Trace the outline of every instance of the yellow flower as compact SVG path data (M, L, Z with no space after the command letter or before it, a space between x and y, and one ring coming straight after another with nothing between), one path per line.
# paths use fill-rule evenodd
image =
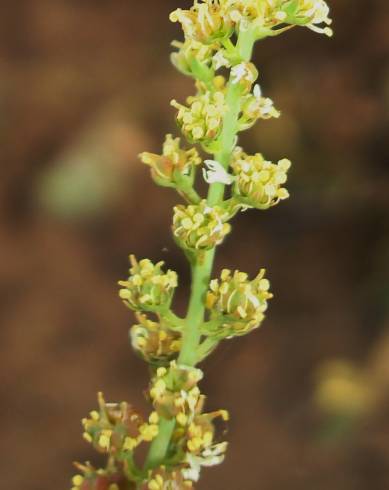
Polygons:
M137 353L141 355L142 358L151 363L163 363L175 356L180 349L181 343L180 334L168 329L163 324L149 320L146 315L138 313L136 314L139 324L132 326L130 333L132 346Z
M220 53L222 49L219 43L215 42L211 44L205 44L188 38L183 42L175 41L171 44L178 50L171 54L171 60L174 66L183 74L195 78L209 77L211 74L211 66L215 63L214 58L216 53Z
M241 148L237 148L233 155L231 166L236 177L234 185L234 194L238 201L246 206L253 207L259 209L267 209L275 205L280 201L289 198L289 193L283 186L287 180L287 173L291 165L290 161L286 159L282 159L276 164L265 160L260 153L250 156L244 153Z
M229 37L232 33L232 23L227 17L223 15L224 11L220 1L208 0L203 1L195 0L194 5L188 10L178 9L171 13L170 18L171 22L177 22L181 23L184 33L186 38L195 40L205 44L211 43L218 39Z
M170 104L178 110L176 118L177 122L183 133L190 143L201 143L206 150L207 145L217 138L221 131L224 114L226 113L227 109L224 92L219 90L211 92L207 91L195 96L188 97L187 102L188 106L183 105L174 100Z
M193 418L202 405L203 398L197 386L198 382L202 379L203 374L200 369L179 365L175 361L171 361L169 369L164 368L160 368L156 371L156 375L152 381L150 392L150 396L156 411L155 415L170 419L175 418L179 424L184 425L191 422Z
M179 244L184 248L190 250L208 250L213 248L222 242L224 238L231 230L231 226L227 221L230 216L223 208L217 206L213 207L209 207L204 199L199 205L191 205L187 206L179 205L174 208L173 227L173 234Z
M292 3L294 4L294 9L291 9L291 13L287 17L285 21L289 23L294 23L298 25L304 25L315 32L326 35L330 37L333 33L332 29L328 27L333 21L329 18L329 7L324 0L296 0ZM319 26L324 24L324 28Z
M254 280L249 280L247 274L239 271L232 272L227 269L223 269L220 279L211 280L209 290L206 297L206 307L210 313L211 323L213 319L216 324L215 330L207 334L222 338L229 338L234 336L243 335L260 326L264 318L264 314L267 309L268 302L273 296L269 291L270 287L270 283L265 277L265 270L262 268Z
M130 275L127 281L119 281L119 285L123 287L119 292L120 297L128 307L136 311L142 310L147 311L156 311L162 308L169 308L175 289L177 286L177 273L169 269L165 274L162 270L163 260L154 265L149 259L144 259L138 262L135 257L131 254L130 259L131 264Z
M146 152L140 153L140 158L142 162L151 167L151 175L154 181L159 185L167 187L174 187L184 178L190 177L193 171L194 167L201 163L201 159L196 149L192 148L188 150L181 149L180 144L180 138L174 138L168 133L163 144L162 155Z

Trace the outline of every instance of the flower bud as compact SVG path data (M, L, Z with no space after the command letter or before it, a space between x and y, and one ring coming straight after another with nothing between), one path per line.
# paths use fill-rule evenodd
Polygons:
M173 227L173 234L177 241L184 249L191 250L208 250L213 248L222 242L224 238L231 230L231 226L227 221L230 216L223 208L217 206L213 207L209 207L204 199L197 205L179 205L174 208Z
M159 262L155 265L149 259L144 259L138 262L135 257L131 254L130 259L132 267L129 269L130 275L127 281L119 281L119 285L123 287L119 292L119 296L130 309L137 311L152 311L154 312L169 308L171 303L175 288L177 287L177 273L169 269L165 274L162 270L163 261Z
M265 160L263 156L259 153L252 156L245 154L241 148L237 148L234 153L232 158L231 167L235 176L233 192L238 201L246 206L253 207L259 209L267 209L275 205L281 200L287 199L289 195L288 191L282 185L286 183L287 179L287 173L291 165L290 161L286 159L282 159L276 164Z
M180 179L190 176L195 166L201 164L201 159L196 149L194 148L187 150L181 149L180 144L180 138L173 138L172 135L168 134L163 145L162 155L144 152L139 155L142 162L151 167L151 175L154 181L159 185L167 187L174 187L179 183Z
M260 326L268 305L267 302L273 295L269 292L270 284L268 280L264 278L265 270L262 269L254 280L250 281L246 273L235 271L233 274L229 269L224 269L221 274L221 279L211 280L209 290L206 297L206 307L209 311L211 321L215 320L218 324L217 328L213 334L217 337L223 338L243 335Z
M137 317L139 324L133 326L130 331L131 341L134 350L146 361L153 364L161 364L166 363L179 353L181 343L180 334L165 327L160 323L155 322L149 319L145 315L137 313Z

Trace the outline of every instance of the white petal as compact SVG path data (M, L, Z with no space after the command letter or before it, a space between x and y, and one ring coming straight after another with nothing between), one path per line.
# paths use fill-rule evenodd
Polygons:
M208 170L203 169L203 173L204 179L208 184L217 183L221 183L227 185L232 184L234 180L234 176L230 175L220 163L216 161L212 160L205 160L205 164Z
M261 88L259 84L256 84L254 87L253 93L256 98L258 99L262 97L262 92Z

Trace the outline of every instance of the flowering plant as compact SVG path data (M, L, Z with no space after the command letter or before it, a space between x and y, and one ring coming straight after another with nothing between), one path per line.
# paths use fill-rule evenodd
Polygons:
M276 205L289 196L285 186L291 162L285 158L273 164L261 154L249 155L238 146L238 135L258 121L281 116L271 99L264 97L257 82L258 72L251 59L255 41L278 35L296 26L305 26L316 32L331 36L329 9L324 0L195 0L190 10L176 9L169 18L182 25L185 40L172 43L177 49L172 56L173 63L181 72L195 80L196 93L182 103L173 100L177 124L188 144L198 146L182 146L180 139L167 135L161 154L141 153L140 160L150 167L152 180L158 185L175 189L185 202L174 207L172 230L174 238L188 258L193 274L187 317L181 319L172 310L171 306L178 279L174 271L164 269L163 261L154 265L149 259L138 260L132 255L128 279L120 282L119 294L125 305L135 312L138 322L129 332L133 348L150 365L151 380L147 396L152 406L151 413L145 418L127 403L106 403L101 393L98 398L98 408L83 420L84 437L99 452L107 455L107 465L99 470L88 464L76 464L79 472L72 480L72 490L166 490L193 489L203 467L222 463L228 444L220 440L214 420L228 421L228 413L224 410L208 413L204 411L205 398L198 387L204 373L196 366L223 340L247 334L262 324L271 297L270 284L263 269L251 280L246 273L224 269L218 279L210 279L216 248L231 231L230 221L236 214L249 208L264 210ZM202 165L202 177L210 186L205 199L195 189L197 168ZM140 462L138 447L147 445L145 461ZM202 157L201 151L212 156L208 159Z

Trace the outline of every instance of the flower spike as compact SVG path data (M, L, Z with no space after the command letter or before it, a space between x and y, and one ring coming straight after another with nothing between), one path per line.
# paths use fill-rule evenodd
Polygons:
M259 73L251 59L255 43L268 37L279 36L298 25L328 36L332 35L329 7L324 0L194 0L189 9L177 8L170 16L170 20L181 25L184 35L182 40L173 42L172 62L179 71L194 80L194 93L181 103L173 99L176 123L189 148L179 138L168 133L159 153L142 152L140 160L149 167L152 180L158 185L174 189L187 202L173 207L172 230L174 239L189 260L192 274L191 290L186 317L181 319L173 312L172 303L178 284L178 274L172 270L165 270L163 262L154 263L147 259L138 260L131 254L128 278L120 283L119 296L125 305L135 312L137 322L130 329L130 341L134 350L149 366L151 378L146 397L152 408L146 416L127 403L106 403L102 394L98 394L98 407L82 420L84 440L106 458L106 465L97 469L89 463L76 465L77 471L71 482L71 490L193 490L204 469L224 462L228 443L220 438L218 426L229 420L227 410L205 411L206 398L199 387L205 373L197 367L223 340L248 334L262 325L271 299L270 284L263 269L253 278L238 270L223 269L219 278L211 279L216 248L232 230L230 222L233 216L249 208L267 210L290 196L286 187L291 162L285 158L273 163L260 153L248 154L238 144L239 133L249 129L259 120L264 121L281 115L271 99L264 96L257 81ZM207 196L203 198L204 184L208 184Z

